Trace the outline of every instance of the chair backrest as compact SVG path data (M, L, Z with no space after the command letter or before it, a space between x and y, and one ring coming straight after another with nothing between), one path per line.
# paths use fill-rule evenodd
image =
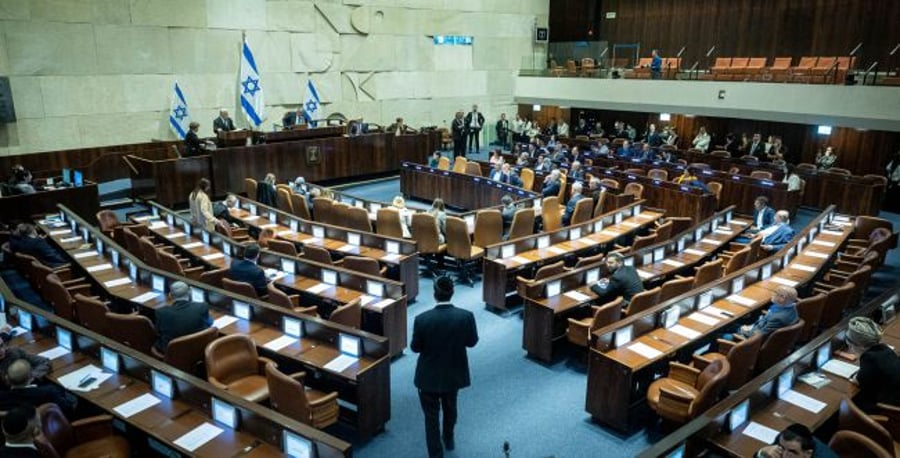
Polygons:
M309 245L305 245L303 249L302 258L328 265L334 265L330 254L328 250L321 247Z
M275 286L274 283L267 284L268 300L269 303L291 310L295 307L289 296L284 292Z
M694 288L701 286L722 277L723 259L720 258L713 261L708 262L700 266L695 273L695 279L693 287Z
M257 185L258 184L256 180L251 178L244 178L244 191L247 198L252 199L256 199Z
M630 316L639 313L652 307L658 304L661 288L658 286L652 289L644 291L633 296L625 311L625 314Z
M577 202L570 221L570 225L576 225L590 220L593 212L593 201L590 197L586 197Z
M892 223L887 219L870 216L860 215L855 218L854 227L852 238L868 240L875 229L880 228L885 228L891 231L892 229Z
M750 256L751 250L750 246L747 246L734 253L725 266L723 275L728 275L737 271L746 266Z
M764 171L759 170L751 172L750 176L751 178L760 179L771 180L772 178L772 173L769 171Z
M331 212L329 224L341 226L348 226L348 217L347 213L351 207L347 204L342 202L332 202Z
M825 172L830 173L844 175L850 175L852 174L850 170L845 168L841 168L833 167L832 168L825 171Z
M657 239L657 234L653 233L645 236L637 236L635 237L630 250L632 253L636 251L656 243Z
M457 156L454 160L454 162L452 171L458 173L466 173L466 165L467 161L465 157Z
M491 245L502 242L503 224L501 212L496 209L486 209L477 211L474 228L474 239L473 244L482 248Z
M471 251L472 244L469 237L467 224L463 219L453 216L447 216L445 229L446 231L447 251L448 255L458 259L467 260L471 258Z
M56 315L64 319L71 321L75 321L75 317L74 300L59 278L56 274L47 275L42 290L44 297L52 306Z
M724 68L728 68L730 67L732 58L730 57L717 57L714 63L713 68L719 69Z
M672 279L666 282L661 287L659 302L664 302L670 299L685 293L691 289L694 282L694 276L689 277Z
M354 271L359 272L378 277L382 276L381 271L381 267L377 259L368 257L354 256L344 256L342 267Z
M583 257L579 258L575 265L574 264L573 269L577 269L586 266L600 263L606 255L602 252L592 256Z
M780 328L772 332L765 338L760 350L757 362L757 368L769 368L792 352L801 331L805 324L803 320L799 318L798 322L792 325Z
M273 238L268 241L268 250L279 253L295 257L298 256L298 251L294 243L289 241L276 239Z
M478 176L482 176L481 167L479 163L472 161L474 162L467 162L465 166L465 173L469 175Z
M730 366L730 374L726 386L727 390L736 390L745 384L751 377L754 374L758 355L763 341L763 335L760 333L756 333L731 347L726 356Z
M838 430L851 431L857 432L873 440L880 446L886 450L894 450L894 441L889 431L864 412L849 398L845 397L840 404Z
M252 298L259 298L255 289L251 284L245 282L235 281L224 277L221 281L223 289L230 292Z
M748 68L757 69L763 69L766 65L766 57L755 57L749 59L747 66Z
M141 259L152 267L163 269L156 246L153 243L150 237L145 236L139 238L140 251Z
M351 301L336 308L329 317L330 321L344 325L352 328L359 329L361 324L361 303L359 299Z
M449 170L450 168L450 163L449 158L445 157L446 156L442 156L439 158L438 165L438 169L443 170Z
M565 201L566 192L567 184L567 177L565 174L561 174L559 178L560 189L556 197L557 197L559 202L562 203Z
M655 230L656 237L657 241L665 241L671 238L674 225L674 222L671 220L667 220L667 221L659 225Z
M535 176L534 171L530 168L525 167L520 170L520 178L522 181L522 188L526 190L532 190Z
M200 282L220 288L222 287L222 280L227 272L228 268L215 269L217 270L206 271L202 272L199 279Z
M825 70L830 68L836 61L836 57L827 57L823 56L819 57L818 61L815 67L816 69Z
M620 296L615 299L599 307L594 314L594 318L590 330L590 334L592 335L594 331L611 324L621 319L622 315L622 308L625 303L623 297Z
M113 339L136 350L145 354L151 354L151 348L157 338L157 332L151 320L144 315L129 314L107 313L106 318L108 328L108 336Z
M313 203L313 217L315 221L326 223L330 224L332 220L331 216L333 203L332 199L325 197L315 197L312 199Z
M23 259L31 259L30 263L24 267L23 275L32 282L33 285L38 292L42 292L43 288L47 281L47 276L56 273L53 269L37 260L33 257L29 255L25 255L17 252L16 254L23 257Z
M798 65L794 68L801 69L810 69L814 67L818 58L818 57L809 56L805 56L800 59Z
M363 208L354 206L346 209L346 226L352 229L369 233L373 232L371 221L370 221L368 212Z
M81 294L74 295L74 310L80 324L86 328L98 333L102 335L106 335L108 326L106 316L109 311L107 306L103 302Z
M199 369L204 360L204 353L207 346L218 337L218 328L211 326L203 330L175 338L169 341L164 358L164 362L185 372L196 375L201 375Z
M276 188L276 208L287 213L292 214L294 213L292 201L291 197L292 193L290 191L283 188Z
M804 320L805 326L801 330L798 337L798 342L806 342L812 339L816 335L819 328L827 297L825 293L821 293L798 300L796 305L799 317Z
M258 374L258 354L256 346L252 339L247 334L234 334L217 338L208 344L205 349L204 358L208 378L216 380L223 384L227 384L245 377Z
M663 169L650 169L647 173L648 177L655 180L667 181L668 177L668 172Z
M731 68L736 69L740 69L745 68L748 64L750 59L746 57L734 57L732 60L731 64Z
M715 150L710 153L710 155L714 157L729 158L731 157L731 153L727 151L723 150Z
M108 234L112 232L115 228L121 224L116 215L112 210L102 210L96 213L96 217L100 225L100 229L104 232Z
M510 240L534 234L535 214L532 208L518 209L514 215L510 228L508 236Z
M308 203L306 198L304 195L296 194L291 194L290 197L291 203L291 207L294 215L300 218L307 220L311 220L311 218Z
M857 432L840 430L835 433L829 442L828 447L838 456L845 458L894 458L893 450L886 450L875 441Z
M559 203L560 199L556 196L551 196L542 199L542 209L543 231L552 231L561 228L561 219Z
M702 371L698 377L696 387L699 392L691 407L690 412L691 417L695 417L717 402L720 394L725 387L729 376L731 367L727 360L717 359L712 362Z
M850 307L849 300L856 288L855 282L846 282L845 284L826 293L826 298L820 320L820 329L826 329L832 327L841 321L845 309Z
M770 69L783 70L788 69L790 66L792 61L792 57L776 57Z
M160 265L159 268L166 271L182 276L185 276L183 267L175 255L166 251L158 250L157 254Z
M439 230L435 216L425 212L418 212L411 215L411 232L412 236L416 241L419 253L426 254L432 254L440 252L440 245Z
M42 435L46 442L45 446L49 445L52 450L46 451L52 454L55 453L59 457L65 456L67 451L74 447L78 442L75 436L74 430L63 412L59 406L53 403L47 403L37 407L37 412L41 423Z
M310 424L312 417L311 411L305 388L302 382L279 371L274 363L268 363L265 368L266 376L269 392L269 400L275 410L285 415L298 420L306 424Z
M563 273L566 270L565 267L564 261L559 261L552 264L542 266L537 270L533 279L535 281L539 280Z
M604 213L604 205L607 197L610 193L606 192L601 189L595 204L593 211L592 218L596 218Z
M634 175L644 175L645 173L644 169L640 168L629 168L624 170L624 173Z
M620 188L619 182L617 180L609 178L604 178L600 180L600 185L608 189L617 190Z
M399 211L395 208L378 208L376 215L376 229L378 234L398 238L402 238L403 234Z

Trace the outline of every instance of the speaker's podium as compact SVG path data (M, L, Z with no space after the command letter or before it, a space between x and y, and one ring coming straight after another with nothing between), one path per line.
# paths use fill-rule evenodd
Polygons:
M217 146L221 148L222 147L241 146L250 145L254 136L254 132L250 130L245 130L223 131L217 131Z
M133 199L153 200L167 207L175 207L188 202L189 195L201 178L209 178L212 182L211 156L207 154L182 158L176 149L165 159L148 159L140 156L130 155L123 157L123 161L128 165L132 182L131 195ZM215 195L214 185L209 195ZM173 149L178 148L173 144Z

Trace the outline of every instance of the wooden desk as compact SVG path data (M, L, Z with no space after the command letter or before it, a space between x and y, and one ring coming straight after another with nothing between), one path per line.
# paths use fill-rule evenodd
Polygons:
M499 204L503 196L510 195L516 200L533 198L539 195L517 187L491 180L487 177L477 176L429 167L424 165L407 162L402 162L400 177L401 192L405 195L429 202L440 196L445 204L453 208L465 210L472 210L495 206Z
M209 155L182 158L154 159L147 159L139 156L129 155L124 158L129 167L132 182L131 197L135 199L148 200L154 200L170 207L186 203L189 195L201 178L210 178L212 168ZM215 183L212 183L210 195L215 195Z
M682 359L720 333L733 326L745 316L748 322L770 302L771 294L782 283L799 289L815 280L817 276L824 271L832 256L851 234L853 225L844 226L842 231L835 233L821 230L833 211L831 207L815 219L790 243L772 257L766 258L706 286L696 289L658 305L646 311L596 331L594 335L596 342L589 355L588 383L586 409L594 419L620 430L630 430L636 423L645 405L646 388L658 371L664 371L668 361L678 358ZM679 313L678 328L664 328L659 325L670 309ZM634 343L641 343L660 352L651 358L630 349ZM616 332L631 333L633 338L620 346L613 345ZM827 247L809 242L813 240L832 245ZM688 329L681 334L672 330ZM738 295L744 299L734 299Z
M92 182L85 182L84 186L49 189L30 194L26 194L0 197L0 220L7 222L20 221L28 221L35 215L57 212L56 205L62 204L67 206L84 218L90 221L96 221L96 214L99 210L99 198L97 184Z
M329 126L312 128L308 128L305 125L300 128L296 127L289 129L271 132L257 132L259 138L265 143L273 143L302 140L318 138L322 138L342 136L346 133L346 126Z
M797 170L797 174L806 181L806 187L802 201L803 205L820 208L833 203L840 212L849 214L877 216L879 212L884 199L886 190L884 185L877 177L844 175L823 171L811 171Z

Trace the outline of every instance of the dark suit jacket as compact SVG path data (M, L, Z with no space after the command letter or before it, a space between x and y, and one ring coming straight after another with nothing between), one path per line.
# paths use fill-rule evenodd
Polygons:
M518 210L515 205L510 205L502 208L501 213L503 223L504 231L508 231L514 218L516 211Z
M410 347L412 351L420 354L417 364L414 383L416 387L425 392L436 393L452 392L470 385L470 378L466 348L474 347L479 340L474 315L469 311L455 307L448 303L442 303L416 317Z
M228 118L223 120L221 117L217 117L213 122L213 130L216 131L220 130L227 131L231 131L236 130L232 119Z
M900 387L900 357L889 347L883 344L878 344L865 351L860 357L860 368L857 374L860 390L855 400L859 407L865 411L870 413L876 410L876 404L880 402L895 405L900 405L900 390L896 387Z
M577 203L585 197L581 194L576 194L571 197L567 203L566 208L562 220L563 225L569 225Z
M634 295L644 291L643 283L633 266L628 266L622 265L609 279L609 283L606 288L602 288L599 283L591 286L591 290L601 298L597 301L601 304L608 302L622 295L626 302L630 302Z
M11 251L30 255L34 257L41 262L51 267L55 267L69 263L66 259L52 247L42 237L12 236L9 241Z
M775 211L770 207L766 206L762 211L763 212L762 221L763 225L757 229L763 229L773 224L774 220ZM759 216L759 210L754 210L752 224L755 225L757 224L757 220Z
M234 281L245 282L251 284L260 296L265 295L267 290L267 279L263 270L252 261L242 259L233 262L226 274L226 278Z
M4 445L0 448L0 457L9 458L42 458L43 456L35 448L15 447L8 447Z
M47 403L56 403L68 416L74 412L75 404L75 398L67 395L64 389L56 385L47 384L45 385L33 385L22 388L11 389L0 391L0 411L8 411L17 406L22 404L37 408L41 405Z
M289 128L293 126L301 123L304 119L302 115L295 111L288 112L283 118L282 123L284 128Z
M748 145L748 149L747 154L754 156L760 159L766 158L765 143L763 142L758 143L755 148L752 142Z
M773 304L768 313L761 316L754 324L749 335L756 332L760 332L767 335L781 328L789 326L794 324L798 321L799 317L796 307L777 306Z
M187 157L205 154L205 151L202 147L202 143L203 144L196 133L190 130L186 134L184 141L185 147L185 151L184 156Z
M519 176L513 173L509 174L509 179L508 183L512 185L512 186L521 187L523 186L523 182Z
M207 304L187 301L177 301L170 306L164 307L156 310L156 326L158 334L158 338L155 345L158 350L164 351L172 339L200 331L210 326L212 322Z
M261 203L273 207L276 205L276 193L274 187L264 182L257 182L257 191L256 200Z
M468 132L473 129L471 126L473 119L472 112L468 112L465 117L465 127ZM477 122L479 126L477 130L479 130L484 127L485 118L481 112L477 112Z
M545 183L542 189L542 197L558 196L560 189L560 181L549 182Z
M464 120L460 119L454 119L452 123L452 135L455 143L457 141L462 141L464 137L467 124Z
M25 359L30 363L32 370L32 376L37 380L43 379L49 372L51 368L49 359L28 353L20 348L14 347L8 347L5 355L0 362L0 374L5 374L0 379L0 389L6 389L5 375L10 364L19 359Z
M492 180L497 181L504 183L509 183L509 179L510 175L502 172L503 171L496 171L491 173L489 178Z

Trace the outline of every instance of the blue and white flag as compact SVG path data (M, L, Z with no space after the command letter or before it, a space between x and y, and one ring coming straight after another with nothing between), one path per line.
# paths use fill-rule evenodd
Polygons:
M321 101L317 91L312 81L308 79L305 95L303 101L303 114L307 124L312 127L316 126L314 119L320 118L320 105Z
M169 120L170 127L179 139L184 139L189 129L190 117L188 112L186 100L176 80L174 87L174 92L171 105Z
M260 74L255 59L245 38L242 48L242 56L241 60L239 89L241 102L241 107L251 125L257 128L266 118L264 104L264 94L260 79Z

